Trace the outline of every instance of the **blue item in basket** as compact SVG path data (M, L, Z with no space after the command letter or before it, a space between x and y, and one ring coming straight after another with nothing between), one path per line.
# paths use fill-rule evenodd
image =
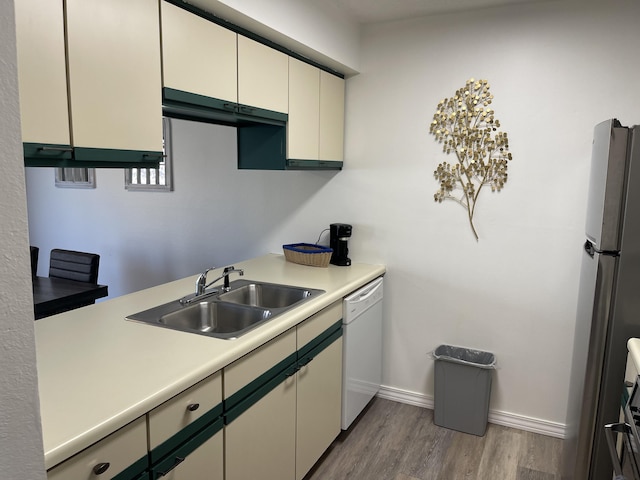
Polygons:
M320 245L304 243L295 244L283 245L283 249L294 251L300 253L310 254L327 253L332 253L333 251L331 248L322 246Z

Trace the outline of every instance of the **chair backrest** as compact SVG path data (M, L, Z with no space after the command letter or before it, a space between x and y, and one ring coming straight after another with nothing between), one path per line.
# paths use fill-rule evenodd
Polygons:
M74 251L58 249L52 249L50 256L50 261L49 276L96 284L97 284L99 263L100 256L96 254Z
M31 266L32 277L35 278L37 274L37 268L39 253L39 248L34 246L30 246L30 250Z

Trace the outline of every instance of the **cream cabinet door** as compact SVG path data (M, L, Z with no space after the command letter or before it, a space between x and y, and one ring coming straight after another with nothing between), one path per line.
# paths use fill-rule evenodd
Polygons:
M296 459L296 480L301 480L331 444L340 432L341 424L341 387L342 365L342 338L339 338L320 353L309 363L301 368L297 375L297 412L296 435L297 442Z
M223 455L223 431L219 431L190 454L174 468L166 473L158 469L153 469L152 479L161 478L164 480L224 480Z
M218 99L237 102L237 34L214 23L164 1L161 3L162 35L163 86Z
M72 136L74 147L146 151L162 151L162 127L159 5L157 0L66 0L66 19L68 46L68 66Z
M103 478L111 478L127 468L147 455L147 441L146 418L141 417L88 448L47 472L47 480L82 480Z
M250 106L288 114L288 64L289 58L286 54L238 34L238 103Z
M225 456L225 480L266 479L291 480L295 477L296 421L296 385L295 376L291 376L277 386L224 428Z
M318 68L293 58L289 58L289 116L287 124L287 158L317 160L319 153L320 88L320 72Z
M63 3L59 1L43 0L20 0L15 3L19 89L23 142L36 143L46 143L70 146L69 117L68 113L66 63L65 55Z
M319 149L319 158L322 160L339 161L343 161L344 155L344 126L345 104L345 80L324 71L320 71L320 106Z

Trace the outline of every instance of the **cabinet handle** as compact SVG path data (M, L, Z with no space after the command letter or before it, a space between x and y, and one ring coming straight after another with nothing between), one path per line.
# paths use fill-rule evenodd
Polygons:
M159 154L147 154L145 153L141 155L143 159L158 159L161 161L167 155Z
M255 108L245 106L241 106L240 109L243 113L248 113L250 114L254 112Z
M190 404L187 406L187 410L191 412L196 411L199 407L200 405L197 403L193 403L195 404Z
M299 372L299 367L296 366L286 373L286 377L290 377L294 375L298 370Z
M223 109L229 110L231 111L235 111L237 110L237 106L235 104L225 103L223 105Z
M174 463L169 469L164 472L157 472L157 478L165 476L178 466L181 463L185 460L185 457L175 457Z
M110 466L110 462L103 462L105 463L100 463L94 466L93 469L93 473L96 475L100 475L104 473L108 470Z
M38 148L39 150L44 151L66 152L72 152L74 148L68 147L59 147L47 146L43 146Z
M299 361L298 363L299 367L303 367L310 363L313 359L313 357L308 357L304 359Z

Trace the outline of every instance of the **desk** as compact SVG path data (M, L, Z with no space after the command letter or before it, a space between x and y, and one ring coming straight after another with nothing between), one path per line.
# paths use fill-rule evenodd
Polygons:
M33 282L33 295L35 319L38 319L91 304L98 298L104 297L108 295L108 287L104 285L93 284L52 277L34 277Z

